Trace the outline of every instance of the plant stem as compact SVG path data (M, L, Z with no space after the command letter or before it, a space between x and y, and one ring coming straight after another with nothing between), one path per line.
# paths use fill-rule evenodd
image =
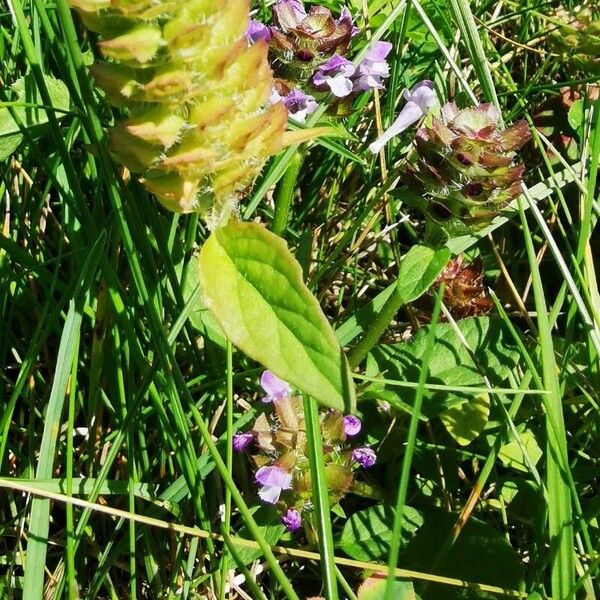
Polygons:
M300 152L296 152L292 157L288 166L285 172L277 186L275 193L275 210L272 225L272 231L278 235L283 235L287 225L289 212L295 191L298 175L303 162L303 157Z
M356 368L365 358L387 328L395 315L403 304L403 300L397 286L396 287L370 325L361 341L348 355L348 361L351 369Z

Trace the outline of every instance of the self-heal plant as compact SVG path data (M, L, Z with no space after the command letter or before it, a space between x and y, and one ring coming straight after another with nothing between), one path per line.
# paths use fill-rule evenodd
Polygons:
M276 504L281 511L281 520L292 533L300 528L304 513L308 516L312 509L312 486L302 399L293 394L289 385L266 370L261 377L261 386L267 393L265 409L256 419L249 432L235 434L233 448L241 450L250 448L252 441L256 452L252 454L252 459L257 468L255 479L258 486L258 495L263 503ZM349 440L360 433L362 425L360 419L353 415L344 415L335 409L321 411L319 420L323 442L325 471L331 506L335 506L348 492L355 491L355 471L373 466L375 453L371 448L364 447L353 450ZM247 435L253 439L249 443Z

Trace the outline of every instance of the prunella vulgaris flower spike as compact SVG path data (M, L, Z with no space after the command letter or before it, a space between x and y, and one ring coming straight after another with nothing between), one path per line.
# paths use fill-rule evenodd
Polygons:
M106 61L95 64L91 72L112 105L126 108L129 116L109 131L109 149L114 159L139 176L139 181L168 209L178 212L200 212L212 229L227 220L270 156L280 151L283 146L310 138L322 131L315 131L294 140L295 132L285 132L288 114L284 103L271 104L269 100L274 81L268 58L269 29L249 19L249 0L188 0L184 2L164 0L69 0L88 28L100 33L99 49Z
M530 138L529 127L525 121L519 121L506 129L502 129L499 111L489 103L461 110L451 101L442 107L440 117L434 117L417 130L415 140L418 159L410 164L405 175L405 181L423 203L421 207L432 220L448 231L452 228L458 234L483 226L511 201L520 194L524 167L517 162L517 152Z
M374 142L369 145L369 150L374 154L378 154L383 147L393 138L424 117L431 109L439 104L432 81L424 80L415 85L410 91L405 91L404 96L406 103L393 124Z

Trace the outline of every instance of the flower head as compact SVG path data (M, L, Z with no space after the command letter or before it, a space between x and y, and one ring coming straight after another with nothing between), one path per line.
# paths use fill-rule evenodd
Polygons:
M282 380L270 371L267 370L262 373L260 385L266 393L262 400L263 403L277 402L277 401L290 396L291 392L291 388L288 383Z
M409 91L404 91L404 97L407 102L392 125L374 142L370 144L369 149L373 154L377 154L390 139L399 134L426 115L429 110L438 104L437 96L434 90L433 81L425 80L420 82Z
M354 80L354 89L366 91L370 89L383 89L382 79L389 77L389 65L386 58L392 48L392 44L388 42L380 42L374 43L369 52L359 65Z
M282 490L292 489L292 475L282 468L275 466L263 466L256 472L255 476L256 482L260 484L259 496L264 503L274 504L278 501Z
M295 532L299 530L301 526L301 516L298 510L293 508L289 508L285 514L281 518L282 522L291 533Z
M370 468L375 464L376 460L376 454L372 448L368 447L361 447L353 450L352 453L352 459L359 464L362 468Z
M250 43L254 43L259 40L264 40L267 42L269 42L271 38L271 33L269 27L257 20L253 19L252 18L246 31L246 37Z
M360 432L362 425L360 419L352 415L347 415L343 417L343 422L344 432L346 436L351 437L356 435Z
M327 62L320 66L315 73L312 80L314 86L321 91L327 91L327 87L337 97L344 97L350 94L353 89L352 77L356 70L351 61L336 54L330 58Z
M233 449L237 452L242 452L246 450L250 446L254 439L254 435L251 433L237 433L233 435L232 443Z

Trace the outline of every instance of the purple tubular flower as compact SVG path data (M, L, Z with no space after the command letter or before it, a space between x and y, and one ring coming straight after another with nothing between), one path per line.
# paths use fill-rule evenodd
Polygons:
M269 28L264 24L258 20L252 19L246 31L246 37L249 43L254 43L261 39L266 41L268 43L271 38L271 32Z
M283 98L283 102L288 110L289 115L295 120L301 123L304 123L308 115L312 114L317 109L317 103L313 96L306 94L299 89L295 89Z
M355 68L351 61L336 54L325 63L318 68L313 77L313 84L319 91L326 91L327 87L336 97L344 97L350 94L353 89L353 84L351 78L355 72Z
M242 452L246 450L254 440L254 434L248 432L248 433L235 433L232 439L232 443L233 449L237 452Z
M356 417L352 415L345 415L343 419L344 432L346 436L351 437L356 435L360 432L362 425L361 421Z
M406 103L394 122L376 141L369 145L369 149L373 154L377 154L390 139L399 134L426 115L431 108L439 104L434 88L433 82L428 80L424 80L415 85L410 91L406 90L404 96Z
M290 29L296 28L307 16L302 0L279 0L273 8L277 22L283 31L286 32Z
M281 518L282 522L289 531L293 533L299 530L301 526L301 515L297 510L293 508L289 508L285 514Z
M348 22L351 27L351 31L350 35L353 37L360 33L360 29L355 26L351 13L347 7L343 7L338 20L337 19L337 23L340 24L344 22Z
M267 403L279 401L281 399L290 396L291 392L291 389L288 383L280 379L270 371L267 370L262 373L260 385L266 393L262 400L263 403Z
M366 57L362 60L358 67L354 80L354 89L357 90L367 91L371 89L383 89L382 79L389 78L389 65L386 60L386 58L392 48L392 44L388 42L375 42Z
M256 472L255 477L256 481L262 486L259 492L259 496L263 502L271 504L276 504L279 499L282 490L292 489L292 475L288 472L281 468L276 466L263 466Z
M352 454L352 458L355 462L359 463L361 467L366 468L370 468L375 464L376 460L376 454L372 448L366 447L361 447L353 450Z

